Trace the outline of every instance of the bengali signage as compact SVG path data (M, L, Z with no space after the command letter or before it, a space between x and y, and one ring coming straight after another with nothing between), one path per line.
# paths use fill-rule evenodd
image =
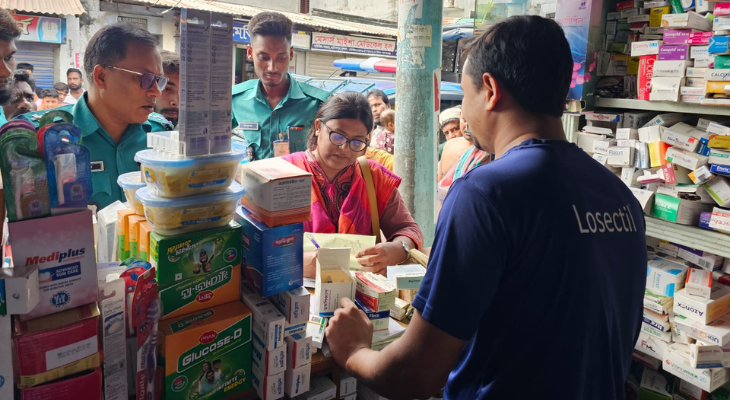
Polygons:
M378 56L396 57L396 41L351 36L317 32L313 32L311 49L315 50Z
M23 41L62 44L66 42L66 32L65 19L41 16L35 16L16 14L12 14L21 30L21 35L18 40Z
M234 21L233 26L233 43L250 43L250 35L247 23L240 21ZM296 49L309 50L310 48L311 36L309 32L294 30L292 32L292 46Z

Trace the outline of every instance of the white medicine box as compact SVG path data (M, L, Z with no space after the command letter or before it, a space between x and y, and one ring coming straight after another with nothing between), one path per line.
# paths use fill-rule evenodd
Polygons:
M335 309L340 307L340 298L345 297L353 299L355 295L355 284L349 271L351 248L321 248L318 252L316 269L315 288L316 303L317 308L316 312L321 316L333 316Z

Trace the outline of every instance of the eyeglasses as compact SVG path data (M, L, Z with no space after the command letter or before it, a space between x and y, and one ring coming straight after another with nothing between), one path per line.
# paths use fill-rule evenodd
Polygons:
M134 74L140 76L140 87L145 90L151 89L156 82L160 91L164 90L165 87L168 81L168 78L161 75L154 74L149 72L145 73L141 73L134 71L121 68L109 65L101 65L104 67L118 70Z
M327 129L329 133L329 139L332 144L342 148L345 144L349 144L349 148L354 152L360 152L364 150L367 146L366 142L360 140L350 139L339 133L330 129L327 125L323 123L323 124Z

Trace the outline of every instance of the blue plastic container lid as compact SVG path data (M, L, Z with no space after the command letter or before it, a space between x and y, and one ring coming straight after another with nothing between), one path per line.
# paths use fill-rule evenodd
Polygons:
M141 172L137 171L135 172L131 172L120 175L117 180L117 184L124 189L139 189L147 185L142 181L141 176Z
M145 206L168 208L173 208L188 207L207 204L224 201L238 201L243 195L245 191L241 185L234 181L226 191L222 192L203 194L199 195L175 198L165 198L154 195L148 187L144 187L136 191L135 198Z
M179 158L173 157L152 149L142 150L136 153L134 160L149 166L156 167L176 168L198 166L215 163L235 161L236 164L240 163L245 157L245 151L234 148L231 153L206 156L195 158Z

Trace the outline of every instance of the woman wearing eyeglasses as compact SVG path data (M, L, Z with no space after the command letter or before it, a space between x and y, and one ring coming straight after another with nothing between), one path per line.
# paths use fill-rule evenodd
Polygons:
M290 154L283 158L313 175L312 198L312 220L305 223L305 231L316 233L334 233L368 235L381 235L374 231L367 185L358 157L364 155L371 137L373 118L369 102L364 96L354 92L346 92L331 97L323 104L317 114L309 134L307 151ZM402 180L377 162L368 160L367 165L372 176L380 227L387 241L355 254L364 270L385 274L387 265L397 265L407 259L409 249L422 247L423 235L404 204L397 189ZM315 277L315 253L305 254L304 276Z

